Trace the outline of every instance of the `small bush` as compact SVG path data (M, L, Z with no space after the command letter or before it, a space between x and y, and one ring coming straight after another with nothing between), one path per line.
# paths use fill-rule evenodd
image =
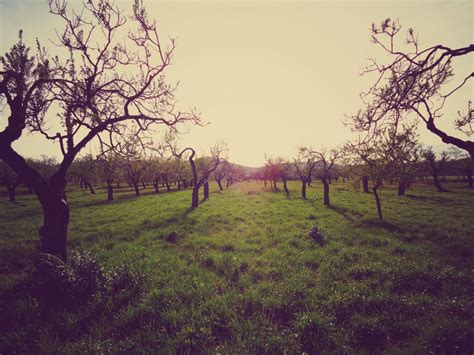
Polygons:
M91 299L93 295L100 293L113 293L114 295L124 290L132 290L141 289L144 284L144 276L130 270L128 266L122 266L108 270L101 266L97 259L88 252L72 251L70 258L70 263L66 264L60 259L54 256L47 254L40 255L40 261L33 279L33 283L32 287L33 293L38 299L50 306L57 307L73 307L86 303Z
M215 268L216 264L214 259L211 255L207 255L202 261L202 266L206 269L211 270Z
M178 236L176 232L173 231L167 235L165 239L166 241L170 243L175 244L178 242Z
M321 245L323 245L325 241L325 237L323 231L316 225L312 227L308 234L308 235L313 241L318 243Z

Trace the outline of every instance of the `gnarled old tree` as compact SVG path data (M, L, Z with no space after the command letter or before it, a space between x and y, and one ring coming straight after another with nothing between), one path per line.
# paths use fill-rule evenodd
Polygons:
M422 153L426 164L428 169L431 173L433 179L433 183L435 187L438 192L446 192L448 191L442 187L439 176L445 167L446 163L449 158L449 155L447 151L441 152L439 159L436 154L431 147L427 147Z
M352 152L355 164L365 163L363 174L368 176L371 182L371 189L373 193L379 219L383 221L382 204L380 194L380 190L383 186L385 181L389 180L397 176L398 168L399 164L410 156L410 151L416 148L417 144L414 138L413 132L409 129L397 132L391 130L387 128L383 130L380 130L376 136L369 140L362 140L352 144L348 143L346 150Z
M302 183L301 193L302 199L307 199L307 186L311 179L314 169L316 166L317 160L312 152L309 148L305 147L299 147L297 156L294 160L294 164L298 175Z
M368 91L362 95L368 105L366 109L357 113L355 128L360 131L366 131L373 133L382 127L388 126L396 130L397 126L408 121L421 120L429 131L438 136L445 143L451 144L468 152L474 160L474 141L468 139L473 133L473 115L472 102L467 99L467 110L458 110L458 117L451 117L452 121L459 134L451 134L440 125L442 118L445 102L456 95L467 95L472 99L472 86L468 86L474 75L472 67L467 68L467 72L454 76L453 63L461 57L472 56L474 52L474 44L467 44L463 47L453 48L440 44L425 48L420 47L417 35L413 29L409 28L406 37L400 38L401 27L398 21L387 19L379 25L372 24L372 41L382 49L390 60L384 64L373 59L363 73L377 73L377 80ZM406 47L397 44L398 41L404 43Z
M334 171L336 162L342 157L343 153L343 149L333 149L329 150L323 146L318 150L314 150L310 148L303 148L306 155L313 157L317 162L315 169L315 173L321 181L323 185L323 201L324 205L329 206L330 204L330 197L329 193L330 189L330 182L332 177L331 175Z
M95 195L96 193L94 188L94 184L98 174L97 170L96 161L91 154L88 154L75 160L71 165L69 171L69 175L71 175L79 180L81 188L88 189L91 194Z
M41 204L44 216L43 225L40 229L42 251L67 260L67 235L70 213L65 191L67 172L75 158L84 147L94 140L114 146L114 138L121 135L126 125L134 125L138 131L144 131L156 124L174 126L182 122L200 123L199 118L193 113L182 113L174 111L174 88L165 82L164 74L170 63L174 48L174 40L168 46L161 43L155 22L148 19L145 9L138 0L134 2L130 16L125 14L109 0L91 0L82 3L81 7L71 11L64 0L49 0L50 13L64 21L64 30L58 30L58 53L66 59L50 58L46 50L38 44L36 57L31 55L20 34L20 39L1 60L0 79L0 97L7 105L2 117L8 117L4 130L0 132L0 157L27 185L31 186ZM62 157L57 170L49 179L45 178L12 147L13 142L23 139L26 130L41 134L46 139L57 142L61 150Z
M204 184L204 200L209 199L209 182L211 175L218 167L218 166L226 161L227 146L222 142L217 144L210 149L210 156L197 158L194 148L188 147L182 150L176 157L182 158L185 154L189 154L188 158L191 168L193 178L192 183L193 187L191 208L197 208L199 205L199 190ZM174 152L178 151L174 148L172 148Z
M286 194L289 194L290 192L287 185L287 181L292 177L293 173L292 168L292 164L289 163L287 159L280 157L274 157L276 158L269 157L265 157L266 163L265 168L266 174L273 182L273 188L275 191L278 190L277 186L277 182L280 178L282 180L284 189Z
M96 170L98 174L105 182L107 186L107 201L114 201L114 185L118 180L120 175L120 171L123 166L123 163L119 155L113 152L108 152L99 156L98 155L96 162L97 168Z

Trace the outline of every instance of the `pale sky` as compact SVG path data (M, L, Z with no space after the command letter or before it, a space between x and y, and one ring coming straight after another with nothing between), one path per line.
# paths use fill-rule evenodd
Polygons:
M374 1L368 2L348 1L145 1L150 17L156 18L162 38L169 36L177 38L177 48L167 77L170 82L180 81L177 97L180 109L196 106L209 126L193 128L189 134L183 137L183 144L191 145L198 149L205 149L221 139L228 143L230 161L251 166L258 166L264 163L264 154L291 157L295 155L297 145L332 146L343 143L351 134L342 123L344 115L356 112L362 105L358 94L370 85L374 78L358 76L370 57L383 58L383 51L370 42L371 22L379 23L386 18L399 19L404 28L413 27L418 31L422 47L441 43L450 47L460 47L473 43L474 23L473 19L474 1ZM49 14L46 0L28 0L24 1L0 0L0 53L5 53L16 40L18 29L23 28L25 42L33 48L35 36L49 46L47 39L54 38L54 27L61 29L55 17ZM45 142L42 137L29 136L14 145L16 149L28 156L59 154L59 148ZM445 110L447 123L439 126L449 127L458 109L465 109L467 100L474 97L473 83L451 101ZM462 75L472 72L474 65L471 56L455 62L454 71ZM425 144L438 145L442 142L421 126L419 132ZM131 1L117 1L123 8L131 6Z

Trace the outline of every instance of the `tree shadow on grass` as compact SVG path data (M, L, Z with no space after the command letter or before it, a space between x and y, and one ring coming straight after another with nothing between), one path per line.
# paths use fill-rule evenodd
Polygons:
M176 190L166 191L161 191L158 193L153 190L145 191L140 192L140 196L136 196L131 190L131 194L121 195L123 194L118 195L114 195L114 201L108 201L105 195L103 200L92 201L81 204L80 203L75 207L83 208L88 207L92 207L106 205L118 204L146 196L150 196L154 195L158 196L183 191L186 189ZM191 191L191 189L188 190Z
M344 207L342 207L335 205L331 205L327 207L345 218L350 221L355 221L356 218L360 218L364 215L358 212L352 211Z
M399 226L391 222L385 221L387 220L373 219L369 219L361 222L364 226L366 226L370 228L381 228L387 230L391 232L400 233L408 231L404 228Z
M444 204L453 202L453 199L451 198L439 196L428 196L420 195L406 194L405 197L413 200L424 201L429 201L434 202L440 204ZM449 191L444 191L447 192L451 192Z

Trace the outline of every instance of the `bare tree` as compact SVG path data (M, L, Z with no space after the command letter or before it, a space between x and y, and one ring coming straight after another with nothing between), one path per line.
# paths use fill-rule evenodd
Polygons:
M387 19L379 25L372 24L372 41L388 54L389 62L383 64L372 59L370 64L363 73L377 73L378 77L376 81L363 97L368 105L364 111L360 111L355 117L354 126L357 130L375 134L381 127L388 126L395 130L401 124L417 118L421 120L429 131L440 137L443 142L456 146L468 152L474 160L474 142L449 134L438 126L446 100L458 93L464 88L468 87L468 81L474 77L474 72L470 72L454 77L457 81L453 87L447 85L454 76L452 64L456 58L474 54L474 44L469 44L463 47L453 48L440 44L422 49L419 44L418 36L412 28L408 29L406 38L402 39L407 47L403 48L397 44L401 29L399 22ZM470 100L467 104L467 111L459 111L457 119L453 117L454 125L459 131L469 137L473 134L473 113L472 104Z
M452 149L449 149L449 154L455 159L455 163L457 170L463 174L466 177L468 184L469 189L474 187L473 179L474 169L474 162L468 155L465 151L453 147Z
M365 168L363 173L370 177L371 185L371 189L373 193L379 219L383 221L382 204L381 198L379 193L384 184L384 181L388 180L396 176L397 170L397 166L401 160L406 159L406 152L412 149L416 142L413 141L413 134L410 129L402 132L395 132L388 129L379 131L377 136L370 140L361 140L352 144L349 143L348 148L354 155L356 162L360 161L365 163Z
M107 197L108 201L114 201L114 183L117 181L121 167L123 167L123 163L118 155L113 152L109 152L108 154L100 155L97 159L97 169L100 176L105 180L107 187Z
M290 164L288 160L282 157L274 157L276 158L269 157L265 157L266 161L265 170L266 170L266 174L270 179L273 183L273 187L275 191L278 190L277 185L277 181L281 179L282 180L284 189L286 194L289 194L290 192L287 185L287 182L290 178L292 174L292 164Z
M21 180L16 173L5 164L0 161L0 181L5 187L7 191L9 199L9 202L16 202L16 188L21 184Z
M180 159L182 157L187 153L189 153L188 158L190 164L193 177L192 183L193 187L191 208L197 208L199 205L199 190L204 184L204 199L209 199L209 187L208 182L212 173L216 170L219 165L226 161L225 155L226 155L227 148L225 144L221 142L211 148L209 157L203 157L196 160L196 153L193 147L189 147L185 148L177 155ZM174 147L173 151L178 151Z
M153 125L160 124L173 127L182 122L200 123L195 113L177 113L174 108L174 88L165 82L164 74L171 61L174 48L174 41L167 47L161 43L155 21L150 21L141 1L135 0L130 17L108 0L91 0L83 3L79 11L71 11L64 0L49 0L50 12L61 19L65 25L64 30L58 32L58 50L64 50L67 56L65 61L49 57L45 49L38 44L37 56L31 56L20 35L19 42L0 60L2 67L0 71L0 96L6 103L5 107L9 110L9 117L4 130L0 132L0 158L28 185L32 187L42 206L44 219L40 232L42 239L41 250L67 260L67 233L70 213L65 191L67 172L75 158L84 147L94 140L112 147L127 125L133 125L137 131L145 131ZM22 138L25 130L37 132L46 139L58 142L63 156L57 170L48 180L36 170L12 147L12 143ZM55 106L61 113L56 124L47 124L46 114L50 106Z
M313 150L310 148L305 148L305 154L313 157L317 162L315 168L315 172L317 176L321 181L323 185L323 199L324 205L329 206L330 204L330 194L329 196L330 187L331 175L335 168L336 161L341 158L343 154L343 150L338 148L330 150L322 146L319 150Z
M440 155L439 160L436 155L437 154L433 151L432 147L428 147L423 153L424 160L430 170L433 179L433 183L435 187L438 192L446 192L447 190L443 188L440 181L439 176L441 172L444 168L449 157L448 151L443 151Z
M88 189L90 193L94 195L96 194L95 190L93 186L95 180L97 176L96 165L96 161L91 154L87 154L73 162L69 170L69 175L73 175L78 178L80 182L80 186L85 189Z
M317 161L315 157L310 148L304 147L299 147L297 156L294 160L294 164L298 175L302 183L301 191L301 195L303 199L307 199L307 185L310 181L313 171L316 166Z

